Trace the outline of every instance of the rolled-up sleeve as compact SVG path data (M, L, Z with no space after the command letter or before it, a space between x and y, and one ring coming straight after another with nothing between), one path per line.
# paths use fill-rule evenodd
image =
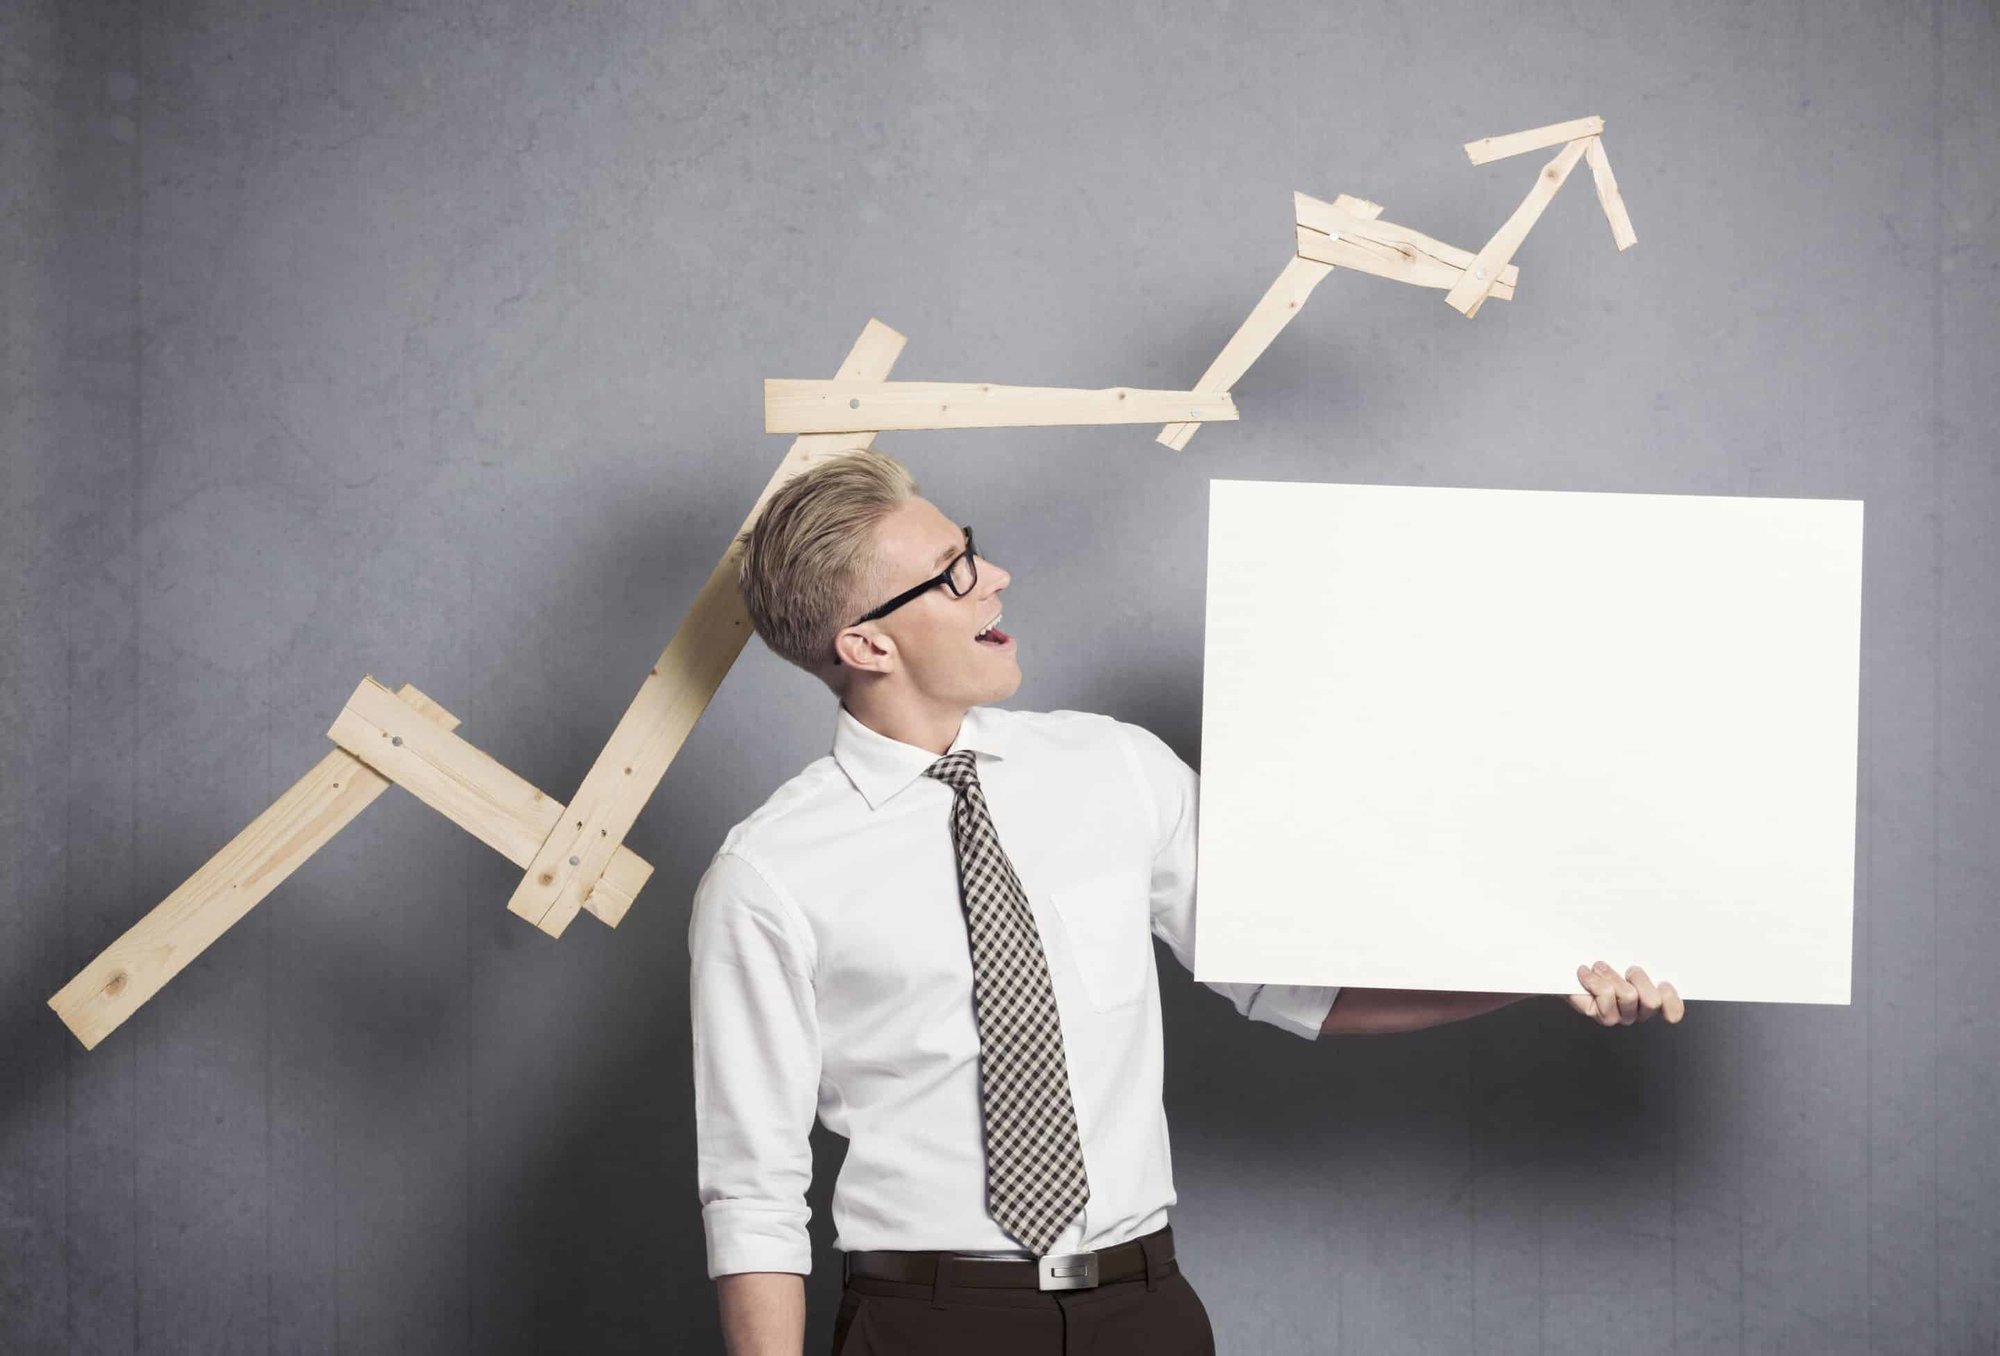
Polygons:
M726 850L717 853L696 889L689 927L691 1015L699 1187L710 1277L749 1271L811 1272L806 1193L813 1172L809 1136L815 1116L821 1063L810 935L797 911L744 856Z
M1143 727L1119 721L1129 761L1156 815L1157 833L1151 884L1152 932L1167 944L1180 964L1193 974L1196 915L1199 776L1166 742ZM1315 1041L1340 987L1201 981L1230 1000L1239 1013Z

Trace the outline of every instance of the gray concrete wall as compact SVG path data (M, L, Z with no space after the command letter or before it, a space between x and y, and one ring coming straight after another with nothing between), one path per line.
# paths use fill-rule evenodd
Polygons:
M657 873L619 930L583 918L557 943L504 912L517 870L400 791L388 795L92 1053L80 1050L45 1000L322 755L329 721L362 674L420 685L463 719L462 734L554 795L574 788L786 444L761 432L761 377L828 375L871 314L911 336L898 377L1093 386L1191 384L1289 254L1291 190L1372 197L1397 221L1473 248L1512 210L1544 156L1470 168L1461 141L1596 111L1641 239L1621 255L1579 176L1521 249L1522 294L1466 323L1434 293L1340 273L1238 387L1243 418L1170 455L1130 427L883 436L1015 576L1007 610L1028 677L1012 705L1092 708L1146 724L1198 758L1206 480L1237 477L1865 499L1867 547L1853 1007L1697 1006L1684 1027L1601 1032L1550 1000L1424 1034L1308 1044L1243 1022L1163 956L1180 1246L1227 1352L1978 1352L2000 1335L2000 1024L1989 996L2000 949L1996 343L2000 27L1990 3L1001 5L62 3L16 0L0 12L4 747L0 800L0 1347L12 1352L644 1352L717 1346L695 1194L684 935L690 890L722 832L830 739L829 699L753 642L630 836ZM823 1347L839 1277L824 1210L840 1143L820 1142L809 1350Z

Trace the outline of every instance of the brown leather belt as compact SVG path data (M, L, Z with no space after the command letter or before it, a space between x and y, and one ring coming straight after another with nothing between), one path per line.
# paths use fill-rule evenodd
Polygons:
M857 1250L844 1253L843 1281L858 1276L938 1287L938 1262L943 1258L946 1277L950 1286L1028 1288L1044 1290L1086 1289L1113 1282L1147 1278L1150 1289L1176 1268L1170 1224L1147 1235L1105 1249L1029 1259L995 1258L935 1251Z

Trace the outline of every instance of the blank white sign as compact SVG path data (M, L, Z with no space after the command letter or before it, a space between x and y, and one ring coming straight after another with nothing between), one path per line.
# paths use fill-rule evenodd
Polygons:
M1850 1002L1863 514L1861 501L1213 480L1211 484L1195 978L1200 980L1540 993L1578 992L1578 963L1639 964L1690 999Z

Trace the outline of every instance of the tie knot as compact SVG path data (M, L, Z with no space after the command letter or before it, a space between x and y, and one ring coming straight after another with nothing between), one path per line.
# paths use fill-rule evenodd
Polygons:
M934 778L952 787L956 793L962 793L969 787L977 787L978 780L974 764L974 754L972 750L962 749L943 756L926 769L924 775Z

